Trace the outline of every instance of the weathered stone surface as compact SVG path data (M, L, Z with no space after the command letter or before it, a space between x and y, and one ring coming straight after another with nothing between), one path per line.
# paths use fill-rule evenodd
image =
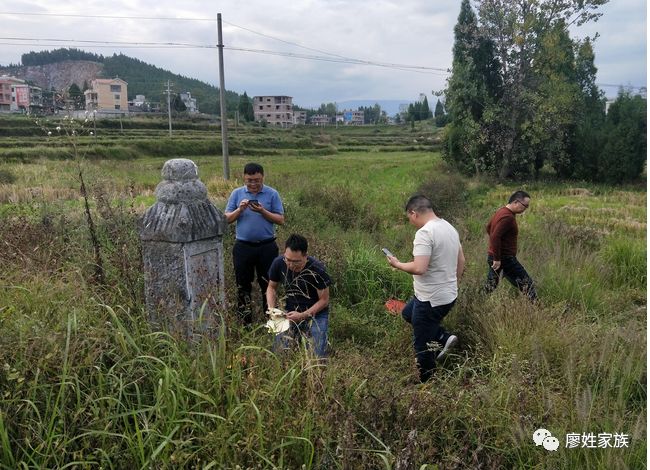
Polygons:
M25 66L0 68L0 74L8 74L24 80L29 80L45 90L53 88L57 90L68 89L73 83L82 88L85 82L89 85L92 80L102 76L103 64L91 61L63 61L55 63L33 66Z
M150 319L155 325L191 338L196 331L206 332L216 327L216 312L225 307L223 256L223 236L225 228L225 216L207 199L207 190L198 178L198 167L189 159L173 159L165 163L162 172L163 180L156 189L157 202L144 213L139 236L143 243L143 255L145 286L145 300Z
M165 163L162 173L164 179L156 188L157 203L146 211L144 215L140 234L142 240L150 240L174 242L188 242L213 237L222 237L224 233L226 224L224 215L208 200L206 187L198 178L198 170L193 161L186 159L173 159Z

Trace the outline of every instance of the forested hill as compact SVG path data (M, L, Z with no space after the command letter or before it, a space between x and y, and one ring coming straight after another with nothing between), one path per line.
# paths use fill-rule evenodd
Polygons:
M120 77L128 83L129 98L135 97L136 94L143 94L153 101L166 99L165 91L168 79L176 92L183 92L188 91L196 98L200 111L208 113L218 113L219 91L217 87L208 84L199 80L179 75L128 56L120 54L103 58L104 69L103 73L105 77ZM229 112L237 109L239 98L237 93L226 90L226 100Z
M110 56L104 56L86 52L78 49L58 49L50 51L32 52L21 55L22 67L42 66L66 61L66 67L74 66L74 62L68 61L90 61L102 64L101 77L88 77L91 78L106 78L119 77L128 83L128 98L133 99L138 93L146 96L148 100L156 102L166 100L165 92L168 80L172 87L172 92L178 93L188 91L195 97L200 111L207 113L218 113L218 88L198 80L173 73L142 61L122 54L114 54ZM226 100L229 112L234 112L237 108L239 100L239 95L231 91L226 91ZM19 76L29 80L29 74L24 71ZM83 88L84 83L77 83L78 87Z

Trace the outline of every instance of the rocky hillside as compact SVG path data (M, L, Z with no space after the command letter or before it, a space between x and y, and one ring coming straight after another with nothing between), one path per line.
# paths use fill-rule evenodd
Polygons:
M58 49L51 51L31 52L22 56L21 66L0 67L0 74L7 74L32 82L46 90L67 90L74 82L82 91L96 78L109 78L118 77L128 82L128 98L132 99L138 94L145 95L150 102L164 102L166 98L163 91L168 80L172 85L172 92L177 93L189 91L196 100L200 111L205 113L214 114L219 113L219 91L217 87L193 78L186 77L144 62L138 59L119 54L108 56L97 55L74 49ZM232 117L238 108L240 98L238 93L226 90L227 111Z
M89 61L75 61L69 60L50 64L13 67L0 67L0 75L3 74L11 75L21 79L29 81L42 88L48 90L52 89L59 90L68 89L74 82L83 90L84 82L90 84L91 80L102 76L104 65L101 63Z

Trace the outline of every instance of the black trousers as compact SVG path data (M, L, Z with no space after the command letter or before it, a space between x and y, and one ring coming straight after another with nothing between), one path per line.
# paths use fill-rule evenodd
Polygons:
M501 274L514 286L527 296L530 300L534 302L538 299L533 280L524 268L514 256L503 256L501 262L501 266L496 273L492 268L493 257L489 254L487 258L488 269L485 290L489 293L495 290L498 286Z
M244 324L248 325L252 324L252 312L251 303L252 283L256 275L261 292L263 301L263 311L265 312L268 308L265 295L268 284L268 271L273 261L278 255L279 251L276 243L274 240L267 243L259 244L252 244L240 241L236 241L233 249L233 259L238 298L237 303L237 311Z
M446 342L451 335L440 324L456 302L455 300L448 304L432 307L429 301L421 302L414 296L404 308L402 312L402 318L412 325L413 329L413 343L415 351L417 365L421 382L423 383L431 378L435 369L435 363L437 354L431 346L433 342L438 343L440 349L444 348Z

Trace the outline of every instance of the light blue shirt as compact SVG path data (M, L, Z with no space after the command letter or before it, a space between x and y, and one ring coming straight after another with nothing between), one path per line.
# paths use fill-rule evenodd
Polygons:
M275 237L275 231L274 224L264 218L262 214L247 208L238 217L236 223L236 239L244 241L255 242L269 239ZM232 192L227 203L225 211L232 212L236 210L243 199L257 199L262 206L267 210L273 213L280 214L284 214L283 204L279 194L274 188L264 185L256 195L247 190L246 186L239 187Z

